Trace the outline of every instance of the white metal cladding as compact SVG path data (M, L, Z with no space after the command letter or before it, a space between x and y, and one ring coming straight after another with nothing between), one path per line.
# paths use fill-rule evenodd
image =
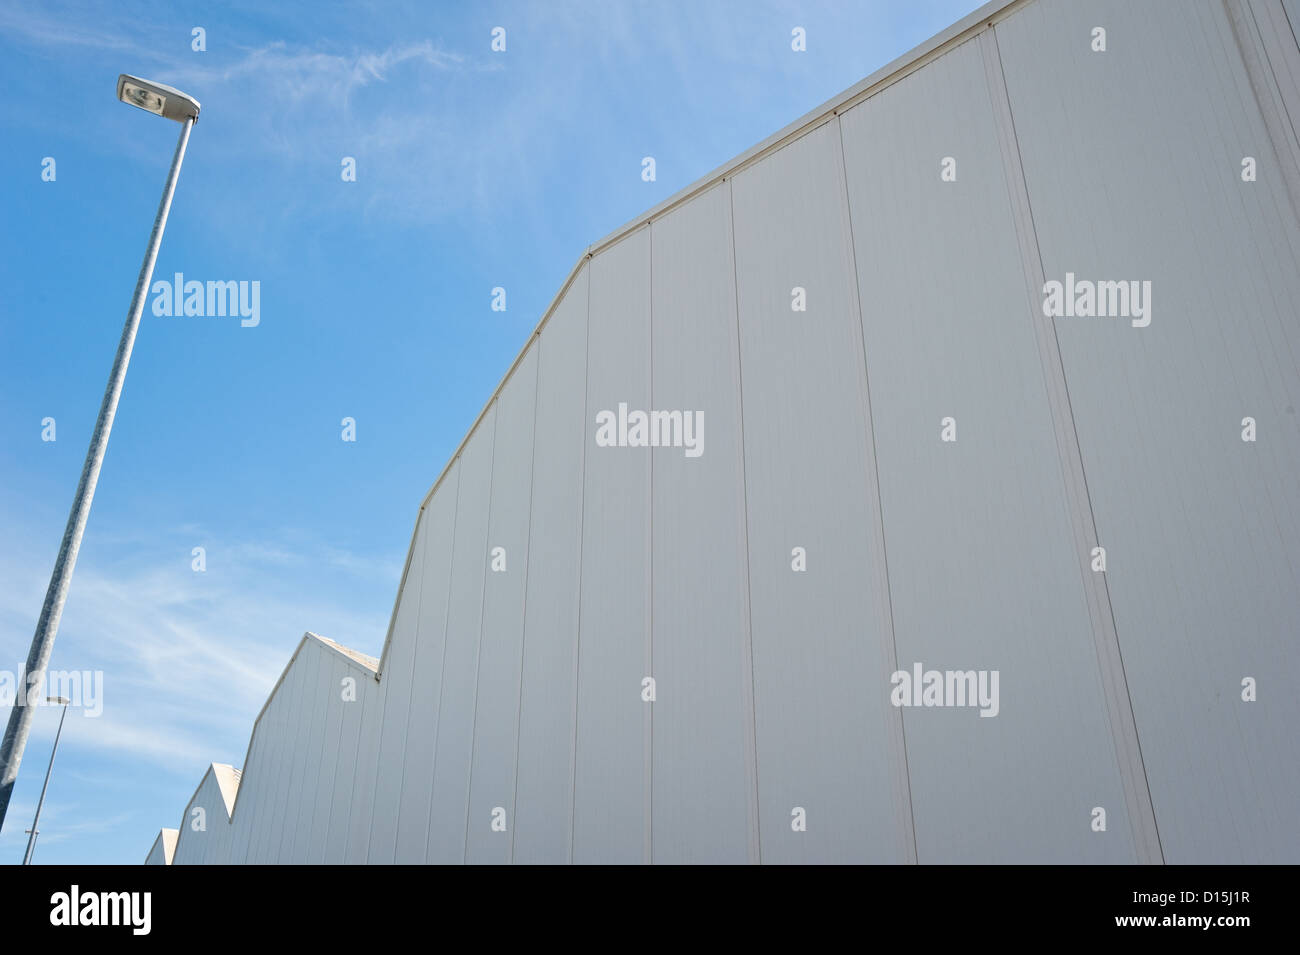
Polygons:
M588 250L420 510L378 675L332 643L305 637L255 727L231 819L217 832L180 833L174 862L1060 862L1300 862L1300 837L1288 818L1300 797L1296 633L1300 620L1300 429L1297 425L1300 154L1295 0L1102 1L998 0ZM1043 317L1041 284L1069 272L1088 280L1151 280L1152 319ZM890 706L891 674L912 668L999 671L998 710ZM596 414L621 408L698 413L704 453L598 444ZM214 766L189 806L222 801ZM1241 700L1243 678L1259 680L1257 702ZM1106 547L1105 574L1092 571L1094 546ZM1257 441L1240 439L1245 416L1257 420ZM1244 156L1257 159L1257 180L1242 181ZM1096 26L1106 29L1106 52L1091 49ZM165 830L148 857L166 862ZM356 703L338 692L354 676ZM951 416L958 440L939 440Z
M367 860L372 863L392 863L406 860L425 843L433 766L440 673L445 634L447 587L456 517L456 498L461 470L457 461L443 485L443 492L428 504L415 544L410 575L397 612L402 624L395 628L381 667L382 726ZM409 791L404 788L408 772L411 783Z
M212 764L186 808L173 855L173 864L202 864L215 862L228 852L228 841L230 830L228 812L216 776L217 765Z
M379 792L395 794L397 819L396 846L386 848L372 841L370 861L408 863L424 860L435 767L444 664L448 639L447 620L454 543L458 522L457 503L470 454L465 454L453 469L439 499L431 503L425 517L428 527L423 546L423 559L412 620L415 626L402 631L403 649L393 639L389 664L392 682L381 679L381 692L385 697L385 740L377 771ZM385 829L377 814L382 811L377 801L373 833ZM472 479L465 479L464 488L469 491Z
M445 613L446 638L439 676L437 730L430 802L425 814L428 844L418 862L457 863L464 861L478 675L477 661L480 642L485 575L488 571L488 525L494 466L494 438L497 407L491 407L461 455L453 558L449 573L450 590Z
M1026 309L1025 285L981 49L974 39L840 116L853 220L897 650L900 668L998 669L1006 701L995 719L924 707L905 711L906 735L919 861L1010 862L1030 857L1048 861L1133 862L1132 842L1105 710L1080 571L1082 548L1072 538L1054 431L1033 331L1040 317ZM1075 824L1097 806L1111 807L1106 834ZM943 157L954 158L956 179L937 189ZM954 418L958 441L938 441L942 418ZM918 369L924 369L924 388L913 383Z
M351 768L356 758L355 737L342 732L350 712L356 721L374 690L374 663L312 634L305 635L257 721L242 772L226 764L212 764L186 807L180 830L162 830L147 859L150 864L222 864L252 862L323 862L333 834L346 832L350 810L346 801L335 799L337 780L346 778L351 789ZM302 785L294 785L293 775L299 776Z
M1243 706L1240 681L1253 676L1262 686L1294 686L1300 677L1296 573L1300 562L1300 447L1296 413L1300 347L1300 230L1273 147L1222 4L1104 2L1085 13L1067 3L1039 2L997 28L1012 113L1037 119L1016 127L1046 276L1150 278L1154 287L1150 327L1097 320L1059 320L1056 326L1100 538L1108 553L1108 582L1161 839L1168 862L1300 861L1300 832L1293 819L1300 783L1295 727L1300 724L1300 702L1292 692ZM1100 17L1125 44L1112 43L1106 68L1069 48L1068 35ZM1241 157L1256 156L1261 172L1256 183L1241 182ZM1242 418L1258 420L1259 441L1242 442Z
M290 771L283 813L271 835L270 850L274 859L302 860L295 852L295 839L304 811L304 778L310 774L312 759L319 755L313 752L311 742L320 725L314 717L317 704L327 690L320 679L320 653L313 653L311 659L303 662L296 668L299 672L296 705L291 717L295 724L293 755L286 763ZM309 801L314 806L314 793Z
M483 583L482 619L475 684L477 688L473 725L474 737L466 834L466 862L510 862L510 841L482 822L513 808L519 717L524 617L525 574L512 571L528 567L533 451L533 424L537 378L537 346L533 344L496 399L493 467L487 554L488 570Z
M642 699L642 679L653 675L649 661L650 455L595 445L595 428L586 426L584 494L575 741L573 861L647 862L649 843L649 707ZM605 410L617 416L620 403L630 409L649 409L650 405L650 231L642 228L594 259L589 267L590 293L586 378L586 422Z
M304 846L300 857L310 864L321 864L325 859L336 779L349 776L353 753L348 753L348 761L340 763L340 750L342 746L342 727L344 711L350 704L343 700L344 682L349 675L347 662L340 659L330 659L327 663L323 683L333 691L322 695L321 705L324 711L321 720L320 756L313 788L315 797Z
M334 775L326 787L332 786L328 814L324 817L325 831L321 861L330 864L348 862L348 840L351 830L362 820L369 821L369 805L356 794L356 783L363 778L374 778L366 774L367 768L373 774L373 764L360 749L360 734L367 714L377 708L378 683L364 675L346 670L340 681L340 728ZM357 700L344 704L342 698L342 678L351 678L351 688L355 690Z
M367 862L377 777L378 737L383 715L383 700L380 683L371 683L365 689L355 745L355 775L351 782L351 794L346 832L341 861L350 864L358 864ZM333 853L339 850L332 843L330 862L339 861ZM358 689L363 681L358 680ZM332 819L331 826L337 825Z
M585 390L589 268L585 264L550 318L544 337L540 340L533 456L529 555L525 569L526 594L516 778L506 825L516 862L568 862L572 843L579 574L582 557L583 465L586 440Z
M657 677L652 746L653 861L666 863L758 861L752 685L749 648L747 555L740 409L739 362L734 283L725 280L732 272L730 185L724 182L652 223L651 407L663 409L706 409L707 453L693 460L675 452L652 455L651 671Z
M178 831L174 829L162 828L145 860L145 865L168 865L172 864Z
M901 830L902 807L895 805L891 737L900 714L889 706L887 687L894 668L888 602L883 589L884 556L876 529L873 455L852 249L837 128L833 120L741 172L731 181L738 314L761 850L763 861L904 861L912 833ZM805 291L807 311L793 311L795 289ZM795 831L797 809L812 820L805 831ZM795 572L796 548L806 557L806 571Z

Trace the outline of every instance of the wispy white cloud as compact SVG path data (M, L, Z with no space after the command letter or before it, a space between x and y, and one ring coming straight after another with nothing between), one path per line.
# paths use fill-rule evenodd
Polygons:
M30 6L7 5L0 8L0 34L27 44L45 48L73 47L112 52L144 52L142 45L127 34L106 24L101 17L99 23L79 22L71 18L55 16Z
M81 805L48 799L42 809L41 822L34 861L39 861L40 850L59 843L83 837L112 832L131 818L131 814L126 812L107 815L86 813ZM8 849L21 850L26 845L28 838L25 828L29 826L36 807L32 804L13 802L8 809L15 819L25 820L24 827L8 826L0 838L0 845Z
M88 817L78 812L80 807L73 805L65 808L53 806L46 806L47 815L43 815L45 831L40 834L38 845L46 846L86 836L112 832L132 817L128 812L99 818ZM80 821L69 821L68 817L76 818Z
M293 48L282 41L246 51L232 63L210 67L196 65L189 61L174 61L172 65L178 74L195 89L209 89L225 84L233 86L251 85L258 94L282 104L299 104L313 99L346 110L356 91L371 84L387 82L395 68L406 65L446 72L467 67L466 56L436 47L430 40L403 44L375 51L364 50L348 55Z
M225 543L208 534L209 571L194 573L181 546L164 546L177 558L142 560L137 547L123 540L102 543L121 554L120 562L107 565L83 560L77 571L51 668L102 671L102 715L94 719L72 710L64 744L113 751L171 769L193 769L216 759L241 764L253 721L305 630L315 631L366 652L377 653L388 623L384 613L354 613L338 595L351 589L395 591L400 567L395 558L373 560L330 545L286 546L282 541ZM0 591L0 643L10 668L23 658L43 592L47 568L10 550L0 556L0 573L16 585ZM25 535L13 533L8 540L21 542Z
M292 164L315 163L327 155L335 166L343 154L359 158L365 176L376 186L365 208L372 215L410 219L436 218L492 193L476 185L481 170L515 162L508 133L535 111L534 104L512 116L510 105L484 116L464 94L467 87L455 78L500 72L503 64L484 48L475 55L451 49L432 39L416 37L346 49L280 40L219 49L197 56L170 38L153 37L150 27L108 8L81 15L0 8L0 35L18 45L56 55L99 58L110 72L125 68L187 90L203 103L207 128L216 120L223 132L203 144L209 154L237 156L240 162L273 160ZM452 135L448 131L467 119L463 132L496 128L495 135ZM361 109L357 97L380 88ZM87 136L102 136L107 131L87 130ZM283 204L300 212L287 195Z

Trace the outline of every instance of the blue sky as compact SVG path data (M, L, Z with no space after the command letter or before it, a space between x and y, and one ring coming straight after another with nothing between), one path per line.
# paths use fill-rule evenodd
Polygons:
M25 659L179 127L114 100L117 73L135 73L187 90L202 102L154 278L260 281L260 325L243 328L237 318L155 317L147 306L51 667L103 671L103 713L95 719L70 710L42 820L37 863L141 862L160 826L173 827L210 761L242 765L253 720L306 629L378 656L418 506L585 247L978 7L976 0L861 0L851 3L275 3L53 3L0 5L2 230L0 248L0 669L17 671ZM0 843L0 863L20 861L59 714L40 709ZM656 157L657 181L641 180L641 157ZM341 180L342 157L356 158L357 182ZM806 29L807 52L790 50L793 27ZM356 419L356 443L340 440L342 418ZM506 52L490 50L493 27L506 28ZM206 572L191 570L192 548L206 548ZM495 286L506 288L507 311L490 309ZM192 28L205 28L206 51L192 51ZM56 441L41 441L45 417L56 419ZM41 181L43 158L54 157L56 180Z

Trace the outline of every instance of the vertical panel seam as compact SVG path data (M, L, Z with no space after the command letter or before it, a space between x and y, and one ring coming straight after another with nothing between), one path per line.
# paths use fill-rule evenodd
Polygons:
M366 689L357 723L357 734L351 766L353 780L348 805L348 815L343 836L341 864L347 862L351 848L353 820L357 805L357 786L363 781L359 771L364 735L366 711L368 707L372 715L379 701L370 695L377 697L380 692L377 671L376 678ZM371 774L372 791L371 804L371 812L373 817L373 795L374 783L377 778L378 747L375 746L376 765Z
M252 814L247 820L248 837L244 842L243 858L241 864L249 864L252 859L258 826L263 812L262 806L265 801L266 785L258 782L260 788L256 790L258 797L252 804ZM263 740L259 763L259 767L267 762L270 753L274 751L279 738ZM270 709L269 700L268 705L254 726L254 735L263 725L264 719L267 730L274 721L274 717L268 715ZM255 781L261 774L260 772L254 775ZM246 769L253 764L251 758ZM179 846L179 834L177 844Z
M273 835L278 830L283 797L287 792L287 784L282 782L290 764L294 739L292 735L297 672L292 680L286 679L282 686L284 697L280 709L281 738L276 766L276 781L267 810L268 815L264 820L263 832L258 842L256 859L269 863L274 862L269 849ZM296 666L300 658L301 644L291 660L290 666Z
M334 817L335 796L337 792L337 778L339 771L339 762L342 756L344 735L343 730L344 723L343 714L347 710L342 710L340 714L339 734L335 743L334 764L334 777L331 781L331 787L330 800L325 819L324 831L322 839L321 861L327 863L326 859ZM349 675L346 666L341 669L345 678ZM355 766L353 775L355 779Z
M318 676L316 692L323 694L324 700L320 705L324 711L319 724L321 739L316 758L315 778L310 796L312 812L307 822L306 844L302 849L303 856L309 863L314 851L312 837L315 830L318 812L317 808L322 794L321 776L324 766L325 753L327 748L326 741L329 718L329 706L330 688L333 684L334 662L332 654L326 655L319 645L317 651L322 660L322 669L327 669L326 682L323 687ZM298 851L297 842L294 851Z
M481 650L484 612L486 599L487 557L491 546L492 508L495 479L495 453L500 411L500 395L494 399L495 408L492 413L492 441L489 468L489 479L484 547L480 553L482 568L478 625L478 636L475 648L474 687L470 739L470 760L466 783L465 830L462 851L462 865L467 861L476 734L477 730L477 707L479 686L481 678Z
M1291 131L1290 141L1293 145L1297 144L1300 131L1296 127L1296 122L1300 117L1292 114L1292 105L1284 90L1279 68L1274 64L1274 54L1287 51L1277 51L1276 44L1270 44L1269 39L1273 34L1261 27L1255 6L1258 2L1271 3L1269 0L1246 0L1246 6L1243 12L1248 16L1254 28L1254 33L1258 35L1263 54L1263 63L1277 93L1281 113ZM1280 0L1271 0L1275 6L1274 14L1268 16L1271 21L1274 15L1280 15L1283 21L1290 27L1289 18Z
M324 761L326 731L328 727L329 699L329 688L333 682L333 655L325 652L323 647L318 645L317 652L321 662L318 672L315 692L324 699L316 704L324 711L312 730L313 735L319 730L321 738L316 754L315 776L304 775L304 800L310 799L311 814L305 814L298 827L294 845L295 856L309 863L313 852L312 839L321 791L320 776ZM305 823L306 828L305 841L303 837L303 827Z
M433 757L431 769L428 812L426 816L426 843L424 861L428 862L428 849L433 823L434 797L436 790L436 769L438 760L439 738L442 725L441 717L444 695L447 646L449 642L448 633L456 555L456 538L459 525L459 494L464 474L464 457L462 451L457 469L456 488L452 527L449 543L449 554L444 614L441 661L440 666L438 703L433 730ZM427 561L422 566L422 576L426 575L429 569ZM413 700L408 703L410 714L415 711ZM414 678L414 664L412 664L412 681ZM418 629L417 625L417 647L418 643Z
M322 738L321 746L316 753L315 777L310 776L307 771L310 765L305 766L302 780L303 792L300 801L300 811L291 845L291 859L295 861L305 857L299 852L310 854L311 831L314 821L316 801L319 790L319 777L322 759L324 722L314 720L308 737L306 758L311 759L311 743L319 725ZM317 696L321 694L322 682L320 674L327 666L332 667L332 662L318 644L317 648L318 664L314 690ZM306 847L301 846L302 827L305 823L307 827ZM308 798L310 800L311 812L306 812Z
M1224 10L1268 136L1269 143L1280 168L1294 215L1300 218L1300 148L1294 128L1287 133L1292 121L1286 114L1287 106L1279 83L1268 60L1268 52L1247 0L1223 0Z
M520 658L516 715L513 791L510 817L507 821L510 837L508 863L513 865L513 860L517 830L516 824L523 693L525 675L527 624L527 601L531 548L531 529L534 510L534 496L536 445L536 428L542 366L542 341L539 333L535 337L536 356L534 376L533 421L530 448L529 489L529 510L525 544L523 589L520 616Z
M301 650L306 644L305 638L291 665L295 668L294 679L289 698L291 705L287 707L289 733L285 733L289 748L288 757L281 762L281 771L288 773L282 793L277 789L277 796L281 796L279 803L274 809L271 827L265 839L268 861L273 864L278 863L277 853L283 853L284 843L285 817L288 813L288 805L293 786L294 755L299 748L299 732L303 724L300 705L302 685L305 681Z
M271 860L276 863L285 862L293 847L293 836L290 832L290 817L298 807L292 806L294 789L301 781L301 770L295 772L300 757L305 756L305 736L309 739L310 729L304 705L304 698L307 694L308 675L307 666L300 657L296 666L303 668L296 682L294 705L291 711L294 728L294 743L291 757L288 763L289 777L281 809L283 813L276 837L276 848ZM317 653L309 666L318 669L320 660ZM294 820L294 834L296 834L296 820ZM310 641L304 640L304 649Z
M646 603L646 644L644 655L648 675L655 681L653 627L654 579L654 532L653 449L647 448L646 565L647 582ZM644 862L649 865L654 863L653 824L654 719L655 703L651 702L645 715L644 746L644 781L645 833ZM653 306L654 274L653 268L654 252L653 236L654 220L647 225L647 253L649 280L647 288L647 388L649 401L648 408L654 410L654 310Z
M845 212L848 222L853 276L852 286L857 320L857 330L862 346L864 378L863 382L866 420L870 439L871 466L876 498L873 530L878 532L884 589L886 620L890 642L888 648L893 671L898 670L898 654L885 530L878 454L870 389L870 373L865 340L866 334L850 197L847 184L847 165L842 132L842 116L837 112L835 122L839 145L840 175ZM914 805L912 799L904 720L901 708L891 707L892 713L888 720L893 744L902 758L902 780L892 780L896 786L901 783L906 805L896 802L896 811L906 815L902 820L904 833L906 862L918 863ZM882 584L878 574L877 589Z
M1107 714L1138 859L1145 864L1165 862L1112 603L1104 572L1099 582L1083 561L1082 552L1099 539L1096 521L1055 322L1049 323L1050 333L1042 327L1034 293L1045 276L1041 250L995 28L991 28L981 36L986 82L1003 156L1003 170L1020 251L1033 333L1039 348L1040 365L1056 436L1058 455L1076 553L1074 557L1082 579Z
M363 849L366 863L370 863L370 852L374 843L375 805L379 792L379 779L382 767L384 722L386 714L389 692L387 688L383 693L382 706L378 715L378 725L376 730L375 753L375 763L373 775L373 784L370 803L370 818L367 838ZM422 593L422 587L417 579L417 605ZM396 626L396 610L394 616L394 631ZM423 562L421 562L421 576L423 572ZM399 590L399 600L403 597ZM417 608L417 627L418 625L418 606ZM426 516L422 513L421 520ZM417 538L419 528L417 524ZM387 670L383 673L387 677Z
M583 415L581 425L582 434L579 477L580 481L577 576L576 619L574 646L572 692L572 725L570 759L571 784L569 814L569 864L573 862L576 816L576 782L578 735L580 659L582 616L582 593L586 498L585 493L585 479L589 385L589 350L592 288L591 277L594 267L594 256L587 264L586 318L584 336Z
M374 844L374 827L377 815L376 804L379 791L379 780L382 770L384 731L390 692L386 689L383 694L383 707L380 714L377 732L373 788L370 807L371 819L365 852L367 863ZM413 674L419 648L419 628L422 606L423 586L429 534L427 524L420 561L420 572L415 582L417 587L414 645L410 666ZM400 765L400 779L397 802L393 823L395 834L400 818L401 793L404 786L406 760L404 751ZM421 510L419 521L429 520L432 524L432 517L426 508ZM418 521L412 547L419 541L420 528ZM393 627L395 634L397 614L399 607L394 610ZM396 839L394 845L394 858L389 862L395 862ZM409 709L404 722L409 723ZM410 559L413 564L415 556L413 552ZM399 592L399 603L404 595ZM408 571L406 582L410 580Z
M745 757L749 787L747 812L749 860L752 864L762 864L761 813L756 718L756 687L753 662L752 595L748 525L748 497L745 449L743 363L740 330L739 303L734 216L734 178L729 176L722 180L727 184L728 202L728 236L733 284L733 309L736 333L736 399L739 447L739 465L742 490L741 525L743 544L744 575L742 675L742 707L748 712L742 712L745 734Z
M1290 14L1284 3L1282 6L1282 16L1286 21L1292 33L1293 41L1297 44L1297 48L1300 49L1300 30L1295 22L1291 19Z

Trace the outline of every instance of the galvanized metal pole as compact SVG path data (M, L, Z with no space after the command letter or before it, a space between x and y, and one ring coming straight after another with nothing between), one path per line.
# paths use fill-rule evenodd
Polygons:
M38 831L39 820L49 782L62 728L66 715L68 704L64 703L59 725L54 742L50 759L31 830L23 863L25 866L30 864Z
M2 828L32 722L31 694L43 694L44 676L55 639L112 426L175 188L193 122L189 117L183 123L131 304L85 461L76 494L25 667L23 678L19 680L16 695L0 748L0 824Z

